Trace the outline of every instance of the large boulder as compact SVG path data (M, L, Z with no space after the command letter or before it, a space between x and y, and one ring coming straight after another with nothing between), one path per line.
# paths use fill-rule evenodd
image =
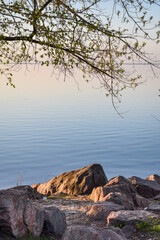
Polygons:
M107 218L107 226L123 227L123 226L127 225L131 225L136 226L137 223L139 223L147 221L151 219L152 218L158 218L158 215L148 212L149 211L139 210L132 211L126 210L122 210L115 212L111 212Z
M95 187L101 186L105 185L108 181L103 169L101 165L99 164L93 164L86 167L76 170L68 172L61 174L58 176L45 183L41 184L32 185L32 187L36 189L39 192L46 195L50 195L61 192L71 195L81 195L90 194Z
M31 235L34 237L39 237L43 227L44 218L44 214L37 207L32 205L32 204L28 198L32 197L32 190L34 193L34 198L36 194L36 191L27 186L20 186L22 187L17 187L0 191L0 232L2 232L8 235L16 237L22 237L27 235L28 231L30 231Z
M68 228L62 238L62 240L126 240L126 238L109 229L105 228L96 228L85 226L72 226Z
M121 176L118 176L113 179L110 180L105 186L101 187L94 188L91 194L90 199L95 202L107 201L111 201L117 203L115 204L120 204L126 207L126 209L134 209L134 200L136 192L136 191L133 185L125 178Z
M65 213L64 213L58 208L57 207L52 205L53 206L43 206L42 208L44 212L44 222L43 233L50 234L50 233L53 234L58 237L61 237L65 231L67 226L66 222L66 218Z
M127 179L135 186L137 193L146 198L150 198L154 197L159 194L160 194L160 184L159 184L155 181L149 180L145 180L141 178L134 176L131 177Z

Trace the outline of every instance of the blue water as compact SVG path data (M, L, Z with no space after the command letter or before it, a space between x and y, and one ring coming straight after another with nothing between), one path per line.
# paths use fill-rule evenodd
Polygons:
M50 76L45 77L45 73L37 73L31 72L23 77L24 72L17 73L16 89L8 87L2 82L0 86L0 175L0 189L14 186L18 184L32 184L46 181L63 172L77 169L92 163L100 163L103 167L108 178L120 175L127 177L135 175L145 178L154 173L160 174L160 122L156 118L160 119L160 97L158 97L160 85L160 80L156 79L144 84L134 91L130 90L125 92L122 98L122 102L117 110L127 112L123 114L123 119L116 113L109 98L106 98L103 91L93 89L92 85L82 84L79 90L75 82L69 81L64 83L63 81L58 82L54 79L50 79Z

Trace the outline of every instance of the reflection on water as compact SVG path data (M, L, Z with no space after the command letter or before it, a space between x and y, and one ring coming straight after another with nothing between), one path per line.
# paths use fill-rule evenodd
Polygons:
M0 172L1 179L0 188L4 188L14 186L18 182L24 184L31 184L45 181L63 172L79 168L92 163L98 163L102 164L108 178L118 175L123 175L127 177L135 175L146 177L153 173L160 174L160 121L157 121L153 116L160 118L158 91L160 84L158 80L151 83L145 84L135 91L128 91L124 92L123 100L119 110L126 111L123 119L118 116L114 110L109 99L105 97L103 91L92 89L92 87L84 84L80 91L74 83L66 82L68 83L57 82L50 79L46 80L45 72L31 73L22 79L21 73L17 73L17 88L13 89L1 83L0 88L0 158L1 167Z

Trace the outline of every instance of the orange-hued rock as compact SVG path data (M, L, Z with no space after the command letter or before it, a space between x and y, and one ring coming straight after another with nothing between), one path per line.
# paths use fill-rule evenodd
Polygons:
M148 178L144 179L147 180L156 181L159 185L160 183L160 176L156 174L154 174L150 175Z
M40 193L47 195L51 195L56 193L56 194L61 192L64 193L71 195L83 195L90 194L95 187L101 186L105 185L108 181L103 169L101 165L99 164L93 164L86 167L76 170L64 173L63 173L47 182L42 184L32 185L33 189L34 188Z
M125 206L126 209L134 209L134 199L136 192L135 188L125 177L121 176L117 176L109 181L105 186L101 187L94 188L91 194L90 199L95 202L101 202L107 201L114 202L117 204L119 204Z

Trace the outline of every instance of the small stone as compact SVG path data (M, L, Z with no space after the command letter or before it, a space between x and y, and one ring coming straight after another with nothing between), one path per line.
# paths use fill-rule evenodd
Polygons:
M160 193L158 196L157 194L154 198L154 200L156 200L160 201Z
M126 238L130 238L131 236L137 232L137 230L135 226L129 225L125 225L122 229L122 231L124 234Z
M110 212L113 211L124 210L125 208L124 206L116 204L112 202L105 202L105 204L96 204L91 207L90 211L88 211L86 215L92 220L97 220L106 221L107 218Z
M160 205L149 205L148 210L155 211L156 211L160 212Z

